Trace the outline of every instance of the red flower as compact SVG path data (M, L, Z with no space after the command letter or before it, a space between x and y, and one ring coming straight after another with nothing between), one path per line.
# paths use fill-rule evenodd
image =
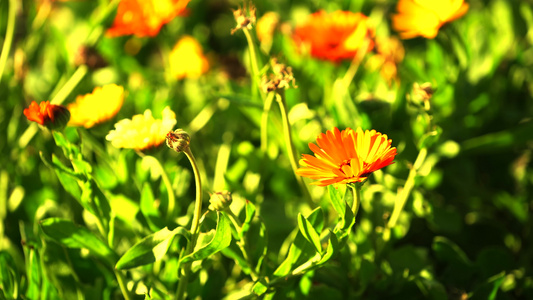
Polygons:
M311 55L316 58L337 62L346 59L353 59L359 50L368 52L373 49L374 43L372 39L374 32L369 26L367 17L360 13L354 13L347 11L337 11L329 14L322 10L311 15L305 24L297 27L294 33L293 38L300 47L309 47ZM361 49L363 47L367 49Z
M178 15L184 12L189 0L122 0L119 4L114 22L111 28L107 29L107 36L114 37L133 34L139 37L153 37L157 35L163 25L169 22Z
M29 121L33 121L37 123L50 129L58 130L64 128L68 122L70 118L70 112L64 106L50 104L49 101L41 102L39 106L34 100L33 100L28 109L27 107L23 112Z

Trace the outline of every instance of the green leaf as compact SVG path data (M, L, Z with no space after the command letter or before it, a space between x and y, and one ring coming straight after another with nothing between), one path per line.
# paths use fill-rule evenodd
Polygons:
M252 288L253 293L257 295L258 296L260 296L267 292L268 288L266 281L263 279L261 279L254 284Z
M344 211L344 215L340 222L335 226L334 231L337 236L338 240L342 240L343 239L350 234L351 230L351 229L355 223L355 217L351 209L348 204L349 203L344 202L345 207Z
M246 212L246 217L241 228L242 228L240 233L239 234L239 238L242 239L246 234L250 228L251 221L252 221L255 215L256 211L254 204L247 200L245 208Z
M322 252L320 240L320 236L319 235L315 229L307 219L300 213L299 215L298 213L298 225L301 233L307 241L311 243L317 253L321 253Z
M460 263L467 266L472 265L472 263L462 249L456 244L450 240L442 236L438 236L434 238L432 246L433 251L436 253L437 258L443 261L450 263Z
M330 231L329 241L328 243L326 252L318 263L320 265L325 263L335 255L340 250L339 243L336 236L333 232Z
M3 294L5 297L15 299L19 298L18 295L18 286L19 276L18 271L16 267L15 262L11 256L7 251L2 250L0 253L0 270L0 291L4 291L0 296Z
M207 244L196 250L192 253L184 257L180 260L180 264L186 263L198 260L202 260L208 257L229 246L231 242L231 222L227 216L223 213L217 211L217 226L215 234L212 240Z
M327 186L332 205L344 222L344 218L346 206L346 202L342 196L339 190L332 185Z
M118 261L115 267L117 269L126 269L133 268L152 263L161 259L162 259L168 250L170 243L176 234L184 234L185 231L181 226L171 231L166 227L152 234L151 234L144 238L126 251Z
M147 182L145 182L141 191L140 208L141 212L145 218L149 226L152 231L157 231L164 227L164 222L159 213L158 209L154 206L155 200L150 184Z

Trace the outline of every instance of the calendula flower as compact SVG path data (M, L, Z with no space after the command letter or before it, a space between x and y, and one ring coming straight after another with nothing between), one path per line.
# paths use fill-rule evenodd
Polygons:
M38 105L35 101L32 101L29 107L23 110L24 115L26 116L29 121L35 122L52 130L60 130L64 128L68 122L70 118L70 113L66 107L59 105L54 105L47 101L42 102Z
M302 48L309 48L311 56L321 59L337 62L346 59L352 60L359 50L367 52L372 50L374 43L372 39L374 32L369 25L367 17L360 13L354 13L347 11L337 11L329 14L322 10L312 14L305 24L297 27L294 32L293 38L298 45Z
M163 25L169 22L175 17L184 12L189 0L121 0L118 6L117 13L112 26L107 31L108 36L114 37L133 34L139 37L153 37L157 35Z
M132 119L123 119L115 124L115 130L110 131L106 138L114 147L121 148L126 148L140 150L145 150L156 147L164 142L167 132L171 130L176 123L176 115L169 107L165 107L162 113L162 120L156 119L153 118L151 110L147 109L143 114L133 116Z
M350 128L341 131L335 127L332 131L328 130L326 134L322 133L317 137L317 144L309 143L310 149L314 152L314 156L303 154L302 158L298 163L302 166L296 172L299 176L307 177L318 180L310 184L321 186L325 186L338 183L345 184L365 181L372 172L392 164L396 153L396 148L391 146L392 140L387 139L387 135L382 134L374 130L368 131L363 131L360 127L356 131Z
M186 78L197 78L204 73L208 71L209 65L207 58L204 56L202 48L196 39L190 36L183 36L176 44L169 55L170 67L170 71L173 77L180 79Z
M77 96L75 102L68 105L68 108L71 113L71 119L69 125L74 126L83 126L86 128L91 128L97 124L102 123L110 119L116 115L122 106L124 98L124 88L115 84L111 84L101 87L97 87L89 94Z
M392 25L395 31L397 31L402 39L410 39L419 36L431 39L435 38L441 26L445 24L461 17L468 11L469 5L462 0L442 0L438 1L430 0L400 0L397 5L397 14L392 15Z

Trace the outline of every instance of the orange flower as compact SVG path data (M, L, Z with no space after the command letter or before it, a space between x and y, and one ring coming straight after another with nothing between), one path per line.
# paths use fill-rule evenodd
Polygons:
M121 0L118 7L116 16L112 27L107 30L107 35L113 37L135 34L138 37L153 37L157 35L163 25L169 22L175 17L183 12L189 0Z
M315 156L304 154L299 162L302 167L295 171L298 175L318 180L310 184L322 186L338 183L345 184L365 181L372 172L392 164L396 153L396 148L391 146L392 140L387 139L387 135L379 133L374 130L363 132L360 127L355 131L350 128L340 131L336 127L331 131L327 130L326 134L322 133L317 137L317 145L309 143L310 149L314 152Z
M399 80L397 76L397 65L404 59L405 51L401 42L397 37L389 37L391 38L376 39L376 55L371 56L368 60L367 64L370 70L376 70L380 69L380 72L383 78L390 84L393 79L399 84Z
M338 62L345 59L353 59L359 50L369 52L373 47L374 43L372 39L374 32L369 26L367 17L360 13L354 13L347 11L337 11L329 14L322 10L311 15L305 24L296 28L294 33L293 38L298 45L305 47L309 47L311 55L316 58ZM366 47L366 49L361 49L362 47Z
M56 130L64 128L68 122L70 118L70 114L68 110L64 107L59 105L53 105L46 101L42 102L38 105L35 101L32 101L29 108L24 109L23 113L29 121L33 121L37 123L50 129Z
M398 13L392 16L392 25L395 31L398 31L402 39L410 39L419 36L431 39L435 38L441 26L445 24L461 17L468 11L469 5L462 0L400 0L397 5L397 9Z
M71 113L71 119L69 125L74 126L83 126L86 128L90 128L96 125L104 122L110 119L116 115L122 106L124 97L124 88L115 84L110 84L102 87L98 87L94 88L93 92L89 94L77 96L75 102L68 105L68 108Z

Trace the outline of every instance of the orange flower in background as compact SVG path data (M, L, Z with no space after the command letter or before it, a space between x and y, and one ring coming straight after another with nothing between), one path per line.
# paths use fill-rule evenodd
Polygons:
M365 181L372 172L392 164L396 153L396 148L391 146L392 140L387 139L387 135L379 133L374 130L363 132L360 127L355 131L350 128L340 131L336 127L331 131L327 130L326 134L322 133L317 137L317 145L309 143L310 149L314 152L315 156L304 154L299 162L302 167L295 172L301 176L317 180L311 184L321 186L325 186L338 183L345 184Z
M353 59L359 50L368 52L373 49L374 43L372 39L374 33L373 29L369 26L367 17L360 13L354 13L347 11L337 11L329 14L324 11L320 11L311 14L306 23L296 28L294 33L293 38L298 45L303 48L308 47L311 55L316 58L337 62L346 59ZM360 49L363 47L367 49Z
M59 105L54 105L47 101L42 102L38 105L35 101L32 101L29 107L23 110L24 115L26 116L29 121L32 121L53 130L58 130L64 128L68 122L70 118L70 114L67 108L63 106Z
M399 33L402 39L409 39L420 36L431 39L435 38L441 26L445 24L461 17L468 11L469 5L462 0L442 0L438 1L432 0L400 0L397 5L397 14L392 15L392 23L393 29Z
M117 13L113 25L107 31L108 36L114 37L133 34L139 37L153 37L157 35L163 25L169 22L175 17L184 12L189 0L121 0L118 6Z
M204 73L208 71L209 65L207 58L204 56L202 48L196 39L190 36L183 36L176 44L169 55L170 67L170 71L173 77L180 79L186 78L197 78Z
M71 113L71 117L69 125L74 126L83 126L86 128L90 128L96 125L104 122L110 119L116 115L122 106L124 98L124 88L115 84L112 84L101 87L97 87L89 94L77 96L75 102L68 105L68 108Z

